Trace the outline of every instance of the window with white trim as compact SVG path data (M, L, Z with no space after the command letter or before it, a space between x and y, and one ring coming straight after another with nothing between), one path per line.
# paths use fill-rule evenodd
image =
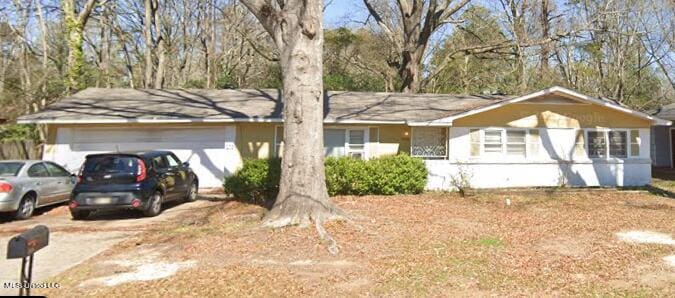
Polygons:
M588 149L588 156L592 158L602 158L607 157L607 136L605 131L587 131Z
M518 157L523 158L537 156L539 151L539 129L514 129L492 128L484 129L469 129L470 155L475 156L483 155L488 156L499 156Z
M638 156L640 155L640 148L639 130L615 129L602 129L604 130L586 129L588 158L626 158Z
M325 156L341 157L346 156L362 159L366 159L366 150L367 134L365 128L324 128L324 150ZM282 156L283 146L283 126L277 126L275 132L275 154L277 157Z
M507 139L506 148L506 155L525 157L526 153L526 137L527 135L525 130L506 130L506 141Z
M361 129L348 129L347 132L348 137L348 141L346 145L347 147L347 156L354 158L361 159L365 159L365 130Z
M419 157L427 159L443 159L447 158L447 145L448 147L447 131L447 127L412 127L411 146L411 156L415 157Z
M483 152L486 154L503 154L503 130L499 129L491 129L489 130L484 130L483 135L484 135L483 140Z

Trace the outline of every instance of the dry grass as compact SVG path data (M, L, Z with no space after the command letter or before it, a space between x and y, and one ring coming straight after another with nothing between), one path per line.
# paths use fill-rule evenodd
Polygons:
M144 235L64 273L53 280L62 283L62 288L35 292L52 296L283 296L466 296L487 295L524 296L592 295L641 296L675 296L675 269L664 262L662 257L675 254L675 247L649 244L631 244L618 241L615 232L631 230L646 230L670 234L675 234L675 200L633 191L594 190L590 191L550 191L481 193L462 199L453 194L433 193L415 196L371 197L339 197L334 200L354 217L354 223L329 223L326 228L340 244L340 255L332 257L313 229L292 228L273 230L260 228L259 221L263 211L258 207L229 201L218 208ZM140 247L169 246L162 251L162 258L171 261L196 260L198 265L165 279L124 284L114 287L79 286L83 281L112 274L121 269L106 265L105 260L143 253ZM506 198L513 202L509 207L504 204Z

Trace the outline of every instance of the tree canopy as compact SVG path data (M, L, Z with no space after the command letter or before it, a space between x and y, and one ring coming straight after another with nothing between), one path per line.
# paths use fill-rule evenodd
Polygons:
M356 2L361 13L348 18L338 27L325 28L323 83L325 89L365 91L452 93L496 93L521 94L558 84L596 96L610 97L640 110L649 110L673 101L675 73L675 4L667 0L585 0L563 1L537 0L445 0L367 0ZM13 119L23 114L40 110L57 99L87 87L170 88L282 88L279 50L265 29L238 0L145 0L0 0L0 86L1 118ZM327 2L326 10L337 3Z

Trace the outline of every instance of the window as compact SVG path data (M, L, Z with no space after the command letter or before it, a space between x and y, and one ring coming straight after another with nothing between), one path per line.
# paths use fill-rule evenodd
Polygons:
M606 138L606 133L603 131L588 131L588 153L589 157L594 158L599 158L607 156L606 149L607 151L606 145L607 147Z
M493 154L497 153L498 154L502 153L502 149L503 145L502 140L502 130L485 130L484 133L484 151L487 155L491 153Z
M349 141L347 145L348 150L347 155L350 157L361 159L365 158L365 131L360 129L356 130L351 129L347 130L349 137Z
M639 143L639 137L634 137L632 130L631 133L631 138L630 145L628 140L629 130L620 130L614 129L612 130L587 130L587 147L588 157L593 158L604 158L608 157L615 158L627 158L628 155L629 144L632 149L634 143ZM639 156L639 144L637 150Z
M470 155L477 156L484 154L489 156L493 155L524 158L537 156L539 153L540 140L539 133L539 129L508 129L492 128L488 129L469 129Z
M506 151L507 155L521 156L524 157L526 152L526 132L523 130L507 130L506 133L507 140L507 144Z
M45 165L50 173L52 177L67 177L71 175L70 173L61 167L52 163L47 162Z
M88 176L88 174L115 173L136 173L138 168L138 159L134 157L120 156L109 156L95 156L87 158L84 165L83 174L84 176Z
M0 162L0 176L17 176L24 165L24 163L16 162Z
M616 157L623 158L627 157L627 131L608 131L609 141L609 151L610 157Z
M350 128L346 129L342 128L324 128L324 150L325 156L330 156L339 157L348 156L362 159L366 157L366 144L368 141L368 130L359 128ZM283 126L277 126L275 130L275 152L276 156L281 156L283 149Z
M177 159L173 154L168 154L170 155L166 155L166 158L170 167L176 167L180 165L180 163Z
M411 156L433 159L443 159L447 157L447 128L443 127L412 127L411 148Z
M27 172L29 177L49 177L49 173L46 167L45 167L43 163L37 163L39 164L35 164L29 168Z
M163 156L160 155L152 158L152 164L155 169L166 169L168 168L168 164Z
M630 133L630 155L633 156L640 156L640 141L639 130L631 130Z
M345 129L324 129L324 146L325 156L331 156L340 157L345 156L345 146L346 142Z

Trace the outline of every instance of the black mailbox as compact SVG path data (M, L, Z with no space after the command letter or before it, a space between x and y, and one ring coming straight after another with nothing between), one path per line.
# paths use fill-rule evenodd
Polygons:
M43 225L39 225L26 231L10 240L8 244L7 255L7 259L23 258L31 256L34 253L49 244L49 231L47 227Z

